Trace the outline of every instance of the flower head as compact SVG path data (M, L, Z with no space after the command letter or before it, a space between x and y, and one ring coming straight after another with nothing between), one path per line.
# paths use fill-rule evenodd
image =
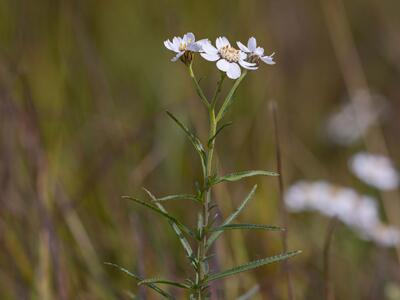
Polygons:
M358 90L351 98L345 100L350 100L345 103L335 112L328 117L325 125L325 129L330 140L335 143L344 146L350 145L358 141L378 119L384 115L388 108L386 99L382 96L378 94L371 94L365 90Z
M264 55L264 49L261 47L257 47L257 42L255 38L254 37L250 37L246 46L240 42L237 42L238 47L245 53L247 54L247 61L253 63L255 63L257 67L258 67L260 60L267 64L272 65L274 65L273 57L274 53L268 56L269 55Z
M180 59L186 64L188 64L192 61L194 52L200 52L202 49L202 44L207 40L203 39L196 42L195 37L193 33L190 32L185 34L182 38L180 37L173 37L172 42L169 40L164 41L165 47L170 50L177 53L177 54L170 60L174 62Z
M218 37L216 40L216 48L208 41L203 43L201 56L207 60L212 61L217 61L216 66L217 64L218 69L226 73L229 78L234 79L239 78L241 74L241 70L240 66L247 69L255 69L255 64L246 61L247 55L243 51L236 49L232 47L229 41L226 37Z
M400 180L399 175L392 162L388 157L381 155L376 155L364 152L362 152L355 155L351 158L349 163L352 170L355 175L360 179L366 183L379 189L384 190L391 190L397 188Z
M325 181L318 181L312 182L300 181L291 186L286 192L284 199L286 207L292 212L312 211L316 211L328 217L334 217L341 221L358 233L360 237L367 240L371 240L383 246L394 246L400 243L400 232L398 228L383 223L380 218L376 200L368 196L358 194L354 189L337 186Z

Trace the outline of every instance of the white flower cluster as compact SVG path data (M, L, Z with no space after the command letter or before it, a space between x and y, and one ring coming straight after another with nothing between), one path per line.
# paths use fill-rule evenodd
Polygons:
M193 33L188 33L181 37L173 37L172 42L169 40L164 41L165 48L177 53L171 61L176 61L180 59L186 64L190 64L192 60L192 55L197 52L205 59L209 61L216 61L216 65L219 70L226 73L227 77L235 80L241 76L241 67L250 70L254 70L258 69L260 61L270 65L276 64L273 60L273 54L269 55L264 55L264 49L257 46L256 38L252 37L248 40L247 47L240 42L236 42L239 49L234 48L226 37L223 36L216 39L215 46L207 39L203 39L196 42L195 37Z
M329 117L326 123L325 128L329 138L335 143L344 146L352 144L361 138L378 119L379 117L383 115L387 108L387 104L386 100L383 96L375 94L371 96L369 92L361 90L354 95L352 100L344 105L336 112ZM372 97L371 102L369 97Z
M379 217L376 201L371 197L359 194L351 188L337 186L325 181L316 181L312 182L300 181L290 187L285 194L285 203L288 209L293 212L312 211L316 211L324 215L331 217L336 217L355 231L364 239L373 241L383 246L389 247L394 246L400 243L400 231L395 227L383 224Z
M392 162L388 157L381 155L372 154L365 152L361 152L356 154L350 159L349 164L351 169L356 176L361 180L368 184L377 188L381 190L391 190L396 189L399 185L400 180L398 171L395 168Z

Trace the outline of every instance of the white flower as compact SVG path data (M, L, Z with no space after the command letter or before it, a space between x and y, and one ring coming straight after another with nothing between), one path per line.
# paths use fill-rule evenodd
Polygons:
M398 228L392 226L384 225L379 225L372 231L371 238L373 240L380 245L386 247L392 247L398 245L400 242L400 232Z
M174 62L180 59L186 63L191 61L193 52L200 52L202 49L202 45L207 39L200 40L196 42L195 37L193 33L190 32L185 34L182 38L180 37L173 37L172 42L169 40L164 41L165 47L170 50L177 53L177 54L170 60Z
M257 47L257 43L255 38L254 37L250 37L247 44L247 47L240 42L237 42L237 44L240 49L247 54L247 61L249 62L256 63L256 64L258 68L259 62L260 60L267 64L272 65L274 65L273 57L274 53L268 56L269 55L264 55L264 49L261 47Z
M349 162L351 169L356 176L361 180L370 185L382 190L391 190L397 188L399 184L399 175L392 162L388 157L381 155L377 155L371 154L364 152L362 152L355 155L351 158Z
M226 37L218 37L216 40L216 48L209 42L204 42L202 46L202 51L201 56L207 60L212 61L217 61L216 66L217 64L218 69L226 73L228 77L232 79L236 79L240 77L241 73L240 66L247 69L256 69L255 64L245 61L247 57L245 53L240 50L233 48L230 43Z
M362 238L366 240L371 240L381 245L390 247L400 243L400 234L399 230L391 226L383 224L379 217L377 202L371 197L358 194L354 189L337 186L325 181L318 181L312 182L300 181L291 186L285 194L284 199L286 205L289 210L293 212L310 211L316 211L326 216L335 217L354 230Z
M383 96L376 94L371 94L364 90L358 90L350 101L341 106L337 111L329 116L327 122L326 120L325 129L329 138L335 143L345 146L353 143L360 139L379 118L384 115L388 105L386 100Z

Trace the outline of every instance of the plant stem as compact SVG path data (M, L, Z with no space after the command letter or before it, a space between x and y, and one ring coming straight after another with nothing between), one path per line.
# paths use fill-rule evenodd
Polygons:
M196 89L197 92L199 96L204 104L208 109L210 108L210 104L205 95L204 94L203 90L202 90L196 77L193 71L192 64L191 62L188 67L189 69L189 73L191 78L195 85Z
M225 78L225 74L221 74L221 78L218 83L217 88L211 102L207 107L209 116L209 135L208 140L212 140L208 146L206 168L206 172L203 179L204 191L202 213L202 232L198 246L198 268L196 276L198 286L198 290L196 291L198 300L203 300L203 282L208 273L208 269L206 260L207 252L207 244L209 220L209 211L211 199L211 188L209 185L209 179L212 175L213 170L212 166L213 160L213 155L215 144L215 138L211 139L216 135L218 121L216 121L215 107L222 84ZM198 94L201 94L205 95L202 92Z

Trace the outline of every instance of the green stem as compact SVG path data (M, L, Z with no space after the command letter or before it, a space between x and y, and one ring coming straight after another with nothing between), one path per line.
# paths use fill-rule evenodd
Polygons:
M218 123L223 117L227 109L230 105L235 92L243 78L246 76L247 72L244 70L242 74L235 82L232 88L225 99L217 116L215 111L215 107L226 75L222 73L211 102L206 98L193 72L192 64L190 64L189 69L190 75L195 85L197 92L208 110L209 118L209 136L208 141L212 141L208 143L207 159L205 169L205 174L203 174L203 186L202 211L198 221L201 234L198 242L197 255L197 265L195 274L196 289L192 291L191 299L204 300L203 290L205 290L206 280L208 269L206 260L207 252L208 229L209 225L209 212L212 193L209 181L213 174L213 156L215 144L215 137L217 130Z
M232 103L233 97L237 89L241 82L247 74L247 70L243 70L242 74L241 75L235 82L232 88L229 92L222 105L217 115L216 120L218 122L222 119L227 110Z
M213 140L208 146L206 166L206 171L203 178L204 190L202 202L203 203L201 219L202 234L198 244L197 256L198 266L196 273L196 279L197 289L195 292L195 296L197 300L203 300L203 285L207 275L208 269L206 266L207 262L205 261L207 254L207 242L208 234L207 232L209 224L209 211L211 199L211 189L208 184L209 179L212 175L213 170L212 166L214 149L215 143L215 139L211 139L216 135L218 121L216 121L215 106L221 90L221 87L225 78L225 74L221 74L221 78L218 83L217 87L211 102L208 102L199 86L190 64L189 68L191 75L195 82L196 88L200 96L206 104L209 116L209 136L208 140Z
M202 230L203 234L202 235L198 245L198 257L199 267L197 273L198 286L199 286L197 293L197 300L203 300L202 291L203 283L207 274L206 262L205 260L207 253L207 240L208 236L207 232L209 223L209 210L211 199L211 189L208 185L208 181L212 174L212 162L215 142L215 138L210 144L207 154L206 174L203 179L205 187L204 194L203 202L202 221L203 219ZM209 140L216 134L217 124L215 116L215 110L210 106L209 113L210 128L209 135Z
M209 102L204 94L204 93L200 86L198 81L195 76L194 71L193 73L192 63L190 63L188 67L189 69L189 73L191 78L195 85L196 89L197 92L202 101L208 109L210 108L210 104Z
M226 74L224 72L220 72L221 76L220 80L218 82L217 87L212 100L210 106L210 110L211 110L215 109L216 101L217 103L218 96L221 91L221 88L225 78L226 78Z

